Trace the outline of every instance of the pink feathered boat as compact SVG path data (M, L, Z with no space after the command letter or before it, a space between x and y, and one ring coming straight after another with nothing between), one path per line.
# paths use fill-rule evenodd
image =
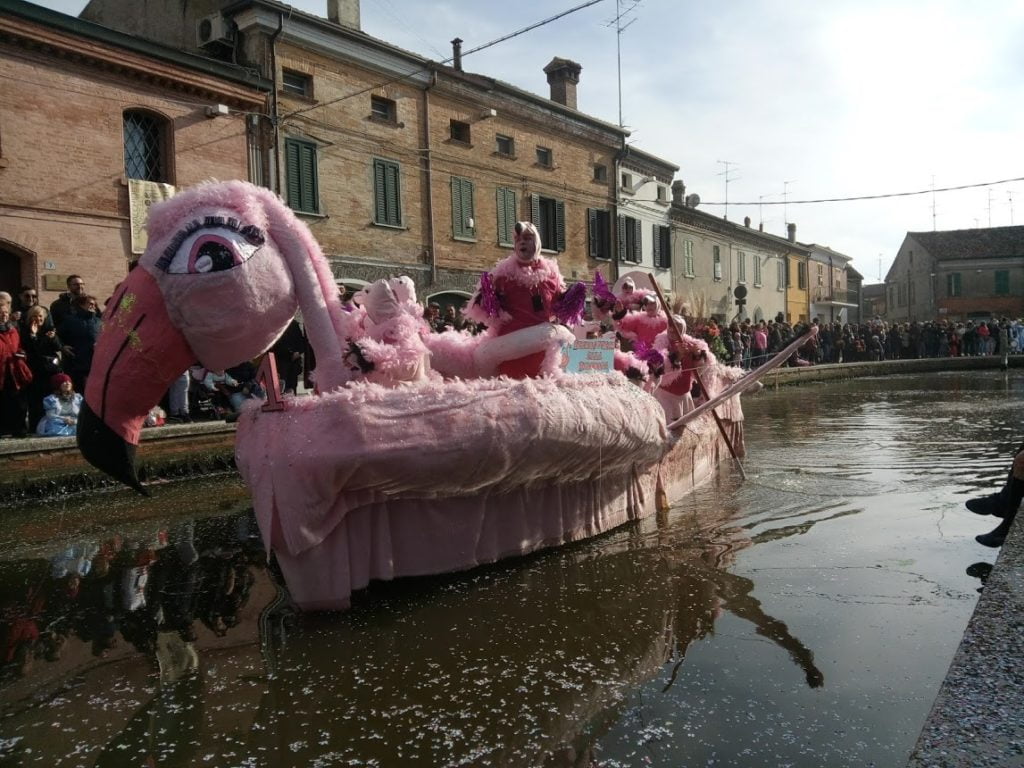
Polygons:
M729 453L723 435L742 453L741 391L753 382L740 371L710 362L702 375L711 399L670 426L657 400L619 374L562 375L533 379L488 378L443 380L437 374L390 386L353 379L346 358L346 319L329 269L312 235L271 192L240 182L203 184L151 209L148 250L108 304L77 432L81 452L93 465L145 493L135 474L135 450L143 418L174 378L196 360L216 371L266 352L299 308L317 357L317 394L251 403L239 417L236 448L237 466L249 486L264 541L279 561L294 601L304 609L344 609L352 593L372 580L450 572L586 538L654 513L657 499L676 499L704 481ZM723 423L721 431L709 413L712 405Z

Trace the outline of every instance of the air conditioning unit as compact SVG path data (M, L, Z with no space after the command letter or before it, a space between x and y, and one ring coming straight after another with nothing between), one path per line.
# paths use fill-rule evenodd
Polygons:
M233 36L232 23L221 14L217 13L203 18L197 22L197 46L201 48L208 48L231 43Z

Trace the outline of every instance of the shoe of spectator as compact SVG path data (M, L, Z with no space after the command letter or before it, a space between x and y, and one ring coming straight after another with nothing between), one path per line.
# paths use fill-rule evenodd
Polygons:
M1005 541L1006 534L995 530L985 534L978 534L975 538L978 543L988 547L995 548L1001 547Z
M1006 504L1000 494L994 494L986 496L970 499L965 502L965 506L971 511L977 514L984 515L993 515L997 517L1006 517L1009 511L1006 507Z

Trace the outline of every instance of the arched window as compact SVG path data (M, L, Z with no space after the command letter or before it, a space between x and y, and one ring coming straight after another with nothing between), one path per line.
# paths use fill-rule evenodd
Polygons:
M126 178L158 182L170 182L168 170L168 121L160 116L141 110L126 110L123 115L123 129L125 172Z

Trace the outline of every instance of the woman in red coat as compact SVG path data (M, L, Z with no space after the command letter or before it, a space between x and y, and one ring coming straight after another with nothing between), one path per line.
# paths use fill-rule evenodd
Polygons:
M20 333L17 322L11 319L11 302L9 294L1 294L0 299L0 435L10 434L16 437L26 437L28 433L27 428L27 413L26 388L33 378L26 360L26 355L21 345Z

